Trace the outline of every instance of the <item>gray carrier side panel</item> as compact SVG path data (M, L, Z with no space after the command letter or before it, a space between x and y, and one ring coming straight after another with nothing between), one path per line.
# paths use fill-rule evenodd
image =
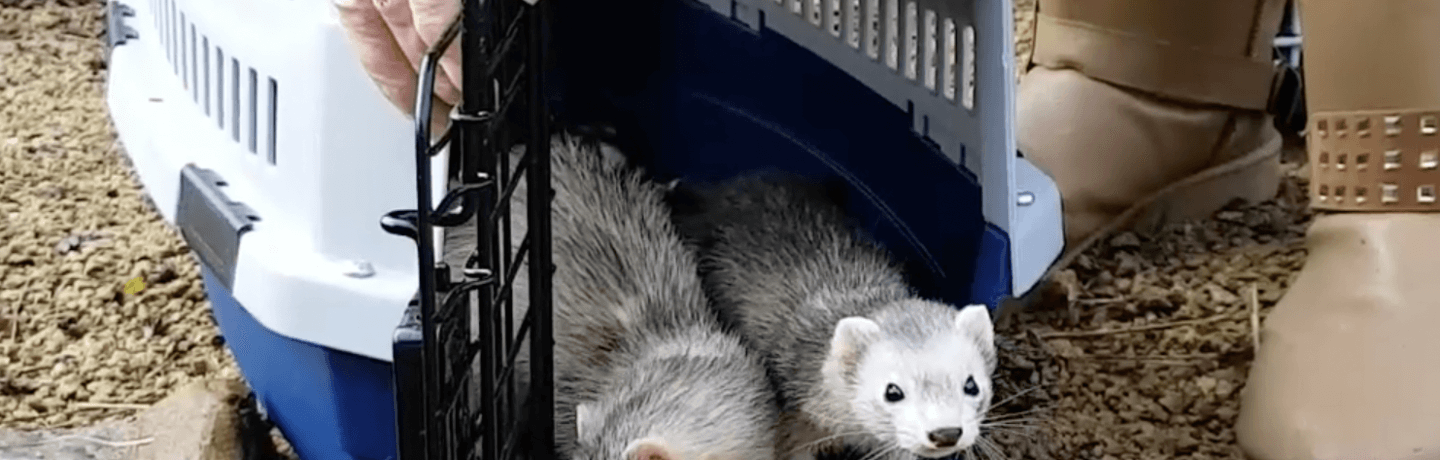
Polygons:
M759 12L764 12L764 26L806 48L858 79L902 110L914 109L913 129L938 144L947 158L974 173L981 180L986 220L1008 234L1014 219L1015 186L1014 163L1016 158L1013 131L1014 110L1013 13L1008 0L699 0L721 14L732 16L754 28L760 26ZM945 59L947 19L954 23L954 58ZM906 67L912 55L916 58L913 75ZM871 18L879 17L878 27L871 27ZM913 29L916 36L913 45L909 37ZM841 13L837 21L833 12L838 9ZM896 20L892 38L892 15Z
M982 209L986 221L1009 236L1013 292L1017 295L1031 288L1059 255L1064 243L1058 190L1048 176L1017 154L1015 135L1015 76L1012 2L1008 0L696 0L755 29L762 26L806 48L851 75L902 110L913 110L912 130L934 141L948 159L976 175L982 187ZM915 56L914 73L906 65ZM953 49L947 41L947 36L953 36Z

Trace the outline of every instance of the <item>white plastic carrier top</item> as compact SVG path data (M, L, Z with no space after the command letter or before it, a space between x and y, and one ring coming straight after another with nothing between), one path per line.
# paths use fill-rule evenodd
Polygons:
M234 270L233 296L267 329L291 338L386 361L391 359L392 335L417 287L417 255L412 241L383 232L378 221L386 211L414 207L413 123L386 101L360 65L339 24L334 8L328 1L230 0L132 0L123 2L136 13L125 21L139 37L112 50L107 100L121 140L145 188L167 221L174 225L181 168L189 163L213 171L227 183L221 189L228 198L252 208L260 218L241 240ZM436 172L446 168L443 153L433 163Z

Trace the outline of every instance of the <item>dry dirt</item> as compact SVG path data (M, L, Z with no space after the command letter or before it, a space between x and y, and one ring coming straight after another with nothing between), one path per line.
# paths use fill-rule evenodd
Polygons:
M1010 399L996 408L997 425L990 434L1005 457L1047 459L1242 459L1232 428L1238 413L1240 396L1258 338L1256 329L1289 286L1305 257L1303 237L1311 217L1302 166L1287 160L1282 185L1274 200L1249 206L1230 206L1207 220L1172 225L1151 236L1121 233L1091 248L1040 290L1040 300L1025 311L1007 312L997 323L1002 348L998 400ZM1024 68L1033 35L1034 0L1016 0L1017 57ZM1303 160L1299 144L1288 144L1285 158Z
M156 401L187 381L238 372L211 320L195 263L181 239L149 208L123 163L103 102L102 18L98 2L46 3L29 0L0 0L0 429L17 430L77 428L120 419ZM1276 201L1222 212L1211 220L1175 226L1152 238L1123 233L1092 249L1059 279L1038 307L1002 320L1002 397L1018 395L996 409L1004 423L992 433L1004 457L1077 459L1238 458L1231 429L1253 346L1252 310L1261 320L1284 291L1303 259L1302 234L1308 221L1302 180L1292 172ZM1017 54L1028 59L1033 0L1017 0ZM61 431L0 432L0 457L13 458L18 440L50 439ZM148 286L136 296L122 293L122 285L139 276ZM71 443L97 444L77 436Z
M101 1L49 2L0 0L0 429L0 458L94 458L109 444L126 443L100 422L119 422L163 398L179 386L200 378L238 376L238 371L212 321L195 262L181 239L148 205L119 152L103 98L105 73ZM122 291L127 281L140 277L146 286L134 295Z
M181 239L148 206L122 162L103 99L102 14L98 3L87 2L77 6L48 5L0 8L0 225L0 229L0 373L0 426L19 428L78 426L118 416L162 398L174 387L200 377L237 372L210 318L197 267ZM140 276L147 286L135 296L122 293L124 283Z
M1004 340L1000 376L1005 395L1022 394L998 409L1001 419L1022 420L1000 428L995 436L1010 458L1107 459L1194 458L1243 458L1235 447L1232 427L1239 409L1239 396L1254 352L1255 327L1285 292L1304 259L1303 235L1310 218L1303 180L1292 169L1275 200L1257 205L1228 207L1208 221L1174 225L1149 238L1124 232L1089 250L1044 289L1040 303L1005 319L998 325Z

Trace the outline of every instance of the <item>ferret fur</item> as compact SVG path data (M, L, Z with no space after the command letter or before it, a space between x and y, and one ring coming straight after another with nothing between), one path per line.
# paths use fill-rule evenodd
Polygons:
M701 255L701 270L707 292L724 325L739 332L749 347L762 354L782 400L780 457L805 458L846 445L878 451L881 458L941 458L973 446L992 397L991 375L996 365L993 331L986 307L977 304L957 310L953 306L917 298L883 249L854 235L831 187L796 176L768 171L710 184L679 183L667 197L674 207L673 220L687 243ZM952 447L930 442L929 432L944 428L962 428ZM890 383L900 388L903 398L891 403L885 397ZM974 379L974 394L966 394L967 380Z
M556 267L552 280L557 452L564 458L576 460L773 460L778 406L759 358L742 345L738 337L723 331L706 302L693 253L685 249L672 228L661 186L642 178L640 170L628 167L614 149L559 134L552 142L552 259ZM473 225L453 229L446 238L446 261L460 268L474 240ZM525 185L522 181L511 204L513 245L517 248L524 235ZM528 306L528 270L522 267L514 285L517 316Z

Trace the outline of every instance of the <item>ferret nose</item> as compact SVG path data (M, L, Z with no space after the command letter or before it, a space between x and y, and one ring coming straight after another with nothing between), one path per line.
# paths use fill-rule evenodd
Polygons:
M962 429L958 427L952 427L933 430L928 433L928 439L938 447L942 448L951 447L955 445L962 433Z

